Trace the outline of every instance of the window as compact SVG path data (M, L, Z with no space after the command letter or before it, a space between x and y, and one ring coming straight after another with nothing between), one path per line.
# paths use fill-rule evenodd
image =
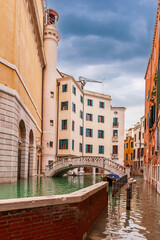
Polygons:
M124 145L124 150L125 148L125 143Z
M133 159L135 159L136 151L136 149L134 149L133 152Z
M75 96L76 94L76 89L73 85L72 87L72 92Z
M82 152L82 143L80 143L79 146L79 152Z
M139 140L141 140L141 132L139 132Z
M144 133L142 133L142 139L144 139Z
M74 150L74 140L72 140L72 150Z
M140 148L138 148L137 154L137 158L141 157L140 156Z
M102 116L98 115L98 122L103 123L104 123L104 116Z
M118 146L117 145L113 145L112 151L114 151L111 153L115 154L118 154Z
M76 112L76 106L72 101L72 111L75 112Z
M72 120L72 131L76 130L75 129L75 122L76 121Z
M126 143L126 149L128 149L128 143Z
M91 145L86 145L86 153L92 153L93 150L93 146Z
M104 102L99 102L99 106L100 108L104 108L105 104Z
M104 146L99 146L99 154L104 154Z
M136 134L134 134L134 140L136 143Z
M86 129L86 137L93 137L93 129Z
M67 130L67 120L62 120L62 130Z
M53 147L53 141L50 141L49 145L52 149Z
M84 127L80 126L80 135L83 136L83 128Z
M149 102L150 96L150 88L148 91L147 99Z
M60 139L59 142L59 149L68 149L68 139L62 139L64 140Z
M61 102L61 110L68 110L68 101L64 102Z
M152 148L152 155L154 155L154 145Z
M90 114L86 113L86 120L89 121L93 121L93 114Z
M88 106L93 106L93 100L89 99L88 98L88 103L87 101Z
M80 96L80 100L82 104L83 102L83 96Z
M62 92L67 92L67 84L63 85L62 86Z
M104 131L102 130L98 130L98 138L104 138Z
M53 98L54 98L54 92L52 90L50 93L50 97Z
M117 137L118 135L118 130L113 130L113 137Z
M133 148L133 140L131 143L131 148Z
M144 151L143 147L141 150L141 157L143 157Z
M131 153L130 158L132 161L133 159L133 153Z
M54 125L54 121L52 120L50 120L50 126L53 126Z
M128 159L128 154L126 154L126 162Z
M113 118L113 126L118 126L118 118Z
M83 113L80 109L80 118L83 119Z

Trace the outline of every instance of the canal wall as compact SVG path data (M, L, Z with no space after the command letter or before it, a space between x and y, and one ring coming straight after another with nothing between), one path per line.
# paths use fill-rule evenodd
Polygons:
M108 183L101 182L70 194L39 197L24 198L20 199L0 200L0 239L10 240L19 239L27 240L34 239L42 240L46 239L63 240L80 240L84 239L91 228L94 224L97 219L102 212L108 205Z

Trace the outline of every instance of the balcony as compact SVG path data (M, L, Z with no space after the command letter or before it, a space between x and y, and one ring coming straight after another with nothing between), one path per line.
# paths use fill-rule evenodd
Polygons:
M118 142L118 136L113 136L112 138L112 142Z
M118 154L112 154L111 158L112 156L112 159L118 159Z
M113 122L113 128L117 128L119 125L119 123L117 122Z

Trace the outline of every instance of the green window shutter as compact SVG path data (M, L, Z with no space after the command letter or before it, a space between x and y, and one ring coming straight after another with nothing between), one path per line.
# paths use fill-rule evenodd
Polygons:
M87 144L86 146L86 154L87 152Z
M91 154L93 151L93 146L91 144Z
M100 116L98 114L98 122L100 122Z
M104 138L104 131L102 131L102 138Z
M68 100L66 103L66 110L68 110Z
M93 137L93 129L91 129L91 137Z
M91 114L91 121L93 121L93 114Z
M62 140L59 140L59 149L62 149Z
M101 147L99 145L99 155L101 152Z
M86 120L88 120L88 114L86 112Z
M91 106L93 106L93 100L91 100Z
M66 149L68 149L68 139L66 139Z
M72 140L72 150L74 150L74 140Z
M104 146L102 146L102 152L104 155Z

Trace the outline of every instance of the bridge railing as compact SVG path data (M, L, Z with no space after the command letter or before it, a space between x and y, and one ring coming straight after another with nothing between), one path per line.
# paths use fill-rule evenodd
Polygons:
M60 157L54 162L46 166L46 168L47 172L51 170L51 169L55 170L59 168L67 167L71 167L75 165L80 166L84 165L89 166L93 166L102 168L107 169L107 167L109 167L114 170L116 169L124 173L126 172L126 168L122 165L117 163L112 160L108 159L104 157L90 156L81 156L77 157Z

